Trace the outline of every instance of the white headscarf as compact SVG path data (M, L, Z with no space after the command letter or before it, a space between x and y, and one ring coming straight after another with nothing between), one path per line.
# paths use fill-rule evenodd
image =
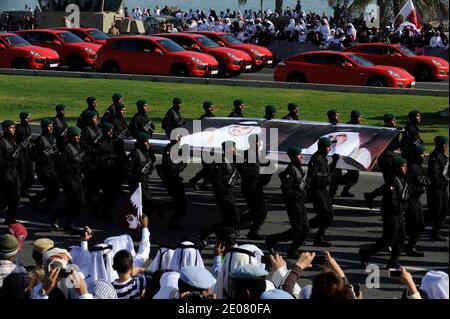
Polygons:
M160 281L160 290L154 295L152 299L171 299L171 298L174 294L174 293L178 291L178 281L181 275L177 272L166 272L161 276Z
M175 251L166 247L160 247L155 257L152 262L148 268L148 271L152 272L152 273L159 269L165 270L170 269L169 266L172 259Z
M104 280L108 282L112 282L118 278L118 274L113 268L113 252L108 245L104 244L99 244L98 247L105 248L100 251L91 251L91 258L92 262L90 276L91 274L91 280L94 282L98 280Z
M430 299L449 299L449 277L447 273L440 271L430 271L425 274L422 280L421 287L422 290L426 291Z
M203 259L198 250L194 248L187 248L177 247L170 261L168 269L170 269L178 272L182 268L186 266L191 266L204 267ZM180 245L187 246L193 246L194 243L187 241L183 241Z
M236 268L242 265L248 264L257 266L261 265L261 261L256 255L253 251L255 246L259 250L256 246L252 245L244 245L233 249L229 251L225 254L224 259L223 266L217 278L215 290L218 299L224 299L228 293L229 285L229 274ZM250 254L244 252L236 251L235 249L239 250L242 249L249 252ZM253 246L250 250L248 246Z
M132 238L127 234L119 236L112 237L106 238L104 242L106 245L110 245L113 247L112 250L112 256L114 256L118 251L122 250L126 250L130 252L133 258L135 257L136 253L134 248L134 244Z
M286 31L290 32L294 32L295 30L296 24L294 19L290 19L290 23L289 24L286 28Z

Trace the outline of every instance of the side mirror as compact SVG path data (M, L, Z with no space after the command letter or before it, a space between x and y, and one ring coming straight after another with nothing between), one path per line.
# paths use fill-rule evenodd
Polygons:
M85 37L83 40L83 41L88 42L92 42L90 38L89 37Z
M217 41L217 44L223 47L225 47L225 43L222 41Z
M61 42L58 40L54 40L53 43L54 44L58 46L61 46Z
M403 56L399 53L397 52L392 55L395 57L401 57Z
M158 55L163 56L163 52L160 48L156 48L153 50L153 54L154 53Z
M6 50L6 46L4 44L0 44L0 50Z
M351 68L353 67L353 64L349 62L345 62L344 67Z
M201 50L200 46L199 46L196 44L195 43L192 47L193 50L200 52Z

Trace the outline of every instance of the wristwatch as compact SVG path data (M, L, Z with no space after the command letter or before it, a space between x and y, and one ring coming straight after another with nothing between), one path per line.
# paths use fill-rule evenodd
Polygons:
M39 293L38 291L40 297L43 297L47 296L47 293L45 289L43 288L39 289Z

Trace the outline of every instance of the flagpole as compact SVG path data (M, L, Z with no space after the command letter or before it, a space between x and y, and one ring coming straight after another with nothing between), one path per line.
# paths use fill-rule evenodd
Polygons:
M138 218L141 219L142 217L142 192L141 183L138 184L139 194L139 202L140 204L138 208Z

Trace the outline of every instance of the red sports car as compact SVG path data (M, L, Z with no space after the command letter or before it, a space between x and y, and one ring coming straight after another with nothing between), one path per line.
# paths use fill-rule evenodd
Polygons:
M49 48L54 50L59 53L61 65L67 65L73 70L82 70L85 66L89 67L93 66L97 57L97 52L101 46L93 43L87 43L75 35L73 33L61 30L43 29L38 29L34 30L27 30L17 31L16 33L34 45Z
M55 28L55 29L68 31L74 34L86 42L89 42L101 45L105 45L107 41L110 37L109 35L95 28L73 28L62 27L58 28Z
M353 85L386 87L405 88L415 87L415 78L402 68L380 65L375 65L354 53L348 52L317 51L302 53L285 59L276 66L274 76L275 81L314 83L344 85Z
M198 77L218 74L219 63L211 56L206 54L188 51L184 49L176 43L169 39L153 36L120 36L108 39L107 44L101 48L98 54L98 58L95 65L95 69L104 72L111 73L151 74L158 75L189 76L196 76Z
M59 56L57 52L51 49L34 46L16 34L10 33L0 33L0 67L6 68L27 69L46 69L57 68L59 65Z
M368 44L362 44L346 49L347 52L354 52L375 64L379 64L400 67L406 70L410 73L414 75L417 81L429 81L433 79L446 79L449 75L449 63L445 60L441 58L432 56L418 56L406 47L398 44L370 43Z
M228 47L244 51L248 53L252 57L253 61L253 69L258 70L267 65L273 65L274 61L274 57L271 51L265 47L257 45L251 44L247 44L240 41L230 34L225 32L219 32L197 31L195 33L204 35L216 42L221 46Z
M240 75L243 71L251 69L252 65L252 58L245 52L231 48L222 47L212 40L205 36L193 33L166 33L162 34L158 34L158 36L164 37L172 40L177 43L185 49L189 51L201 52L213 56L219 63L219 74L223 76L227 74L234 76Z

